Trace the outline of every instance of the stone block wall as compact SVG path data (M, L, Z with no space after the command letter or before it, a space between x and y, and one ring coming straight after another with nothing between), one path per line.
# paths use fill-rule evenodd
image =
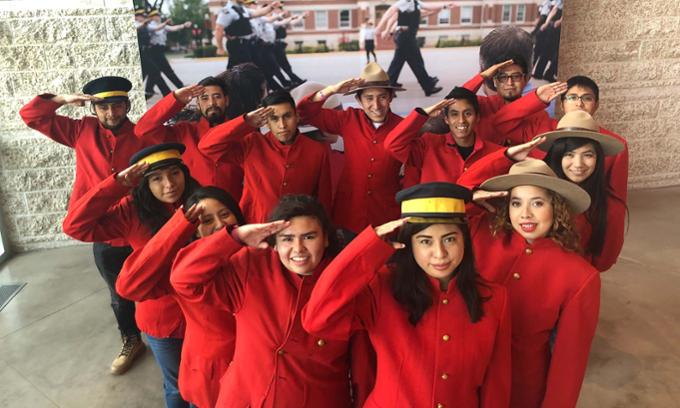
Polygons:
M17 113L21 106L40 93L77 93L88 80L105 75L119 75L129 78L133 83L131 119L135 120L147 109L142 90L141 70L134 21L132 0L78 0L56 2L16 1L0 2L0 112L0 209L13 249L19 251L60 246L75 243L60 231L73 181L75 160L71 150L26 127ZM63 107L58 113L73 117L80 117L87 114L89 108Z
M577 74L584 74L594 79L600 87L600 107L595 117L601 124L627 138L630 150L630 169L629 188L661 187L680 184L680 131L677 122L680 110L680 1L644 0L567 0L565 4L559 63L560 77L564 79Z

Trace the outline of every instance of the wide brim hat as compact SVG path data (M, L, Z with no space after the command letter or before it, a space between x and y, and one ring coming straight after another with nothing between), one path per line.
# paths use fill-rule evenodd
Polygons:
M321 83L308 81L291 90L290 93L297 105L304 97L315 93L327 87ZM335 109L342 106L341 96L337 94L333 94L324 101L322 108L329 109ZM302 133L306 133L318 130L316 127L309 125L298 126L299 131Z
M148 17L159 16L160 16L160 11L158 9L154 8L151 8L148 13Z
M97 78L84 85L81 91L85 94L91 95L100 99L100 102L113 102L121 100L129 100L128 92L132 89L132 84L128 79L117 76L106 76Z
M409 217L408 223L454 223L459 224L466 223L465 212L465 204L471 200L472 195L469 189L456 184L441 182L432 182L415 185L400 191L394 197L401 207L401 217Z
M143 162L149 164L149 166L145 173L172 165L183 164L182 155L186 149L186 145L179 143L162 143L147 147L135 153L130 159L129 164L132 165Z
M546 136L546 141L537 146L544 151L548 151L557 140L568 138L584 138L589 139L600 144L605 156L612 156L617 154L624 150L624 143L616 137L599 132L600 128L591 115L584 111L577 110L565 114L558 123L556 130L544 133L538 136Z
M364 84L344 94L349 95L357 93L359 91L372 88L380 88L391 89L395 91L405 91L405 89L399 86L392 85L389 77L385 71L375 62L369 62L363 69L359 77L365 80Z
M559 178L546 163L541 160L533 159L526 159L513 165L508 174L494 177L487 180L480 185L480 189L490 191L506 191L518 186L530 185L540 187L555 192L564 198L573 213L577 214L583 212L589 208L591 200L589 194L575 183L565 180Z

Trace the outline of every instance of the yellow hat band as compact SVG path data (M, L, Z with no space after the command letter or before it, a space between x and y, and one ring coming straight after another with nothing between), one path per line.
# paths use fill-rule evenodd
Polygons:
M409 217L407 223L417 224L424 223L430 224L434 223L439 224L439 223L448 224L466 224L467 222L464 216L459 215L450 218L428 217Z
M128 92L124 91L106 91L108 92L103 92L96 94L92 95L95 97L100 98L104 98L118 96L122 96L126 97L128 96Z
M140 159L137 163L145 162L150 165L164 160L171 159L176 159L181 160L181 154L179 150L166 150L153 153Z
M401 203L401 208L402 214L409 214L414 213L421 214L434 213L432 214L451 213L465 213L465 202L461 199L446 197L429 197L425 198L419 198L406 200Z

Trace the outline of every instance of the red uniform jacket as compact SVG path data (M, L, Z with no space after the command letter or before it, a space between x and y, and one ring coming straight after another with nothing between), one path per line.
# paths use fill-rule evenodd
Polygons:
M168 142L182 142L186 147L182 160L188 167L193 177L203 186L217 186L230 193L237 202L241 196L243 180L243 171L241 167L235 164L214 161L202 154L199 150L198 145L203 136L211 129L207 120L203 117L197 122L181 122L171 126L163 126L165 122L173 117L183 109L185 105L176 100L174 92L164 97L143 115L135 127L135 135L145 138L151 136L157 139L163 139Z
M173 216L142 248L135 251L127 260L116 282L116 290L123 297L140 302L169 295L173 296L181 308L186 320L186 327L179 370L178 385L183 398L200 407L214 407L219 393L219 381L232 359L235 341L235 319L229 311L203 303L188 302L183 298L176 295L170 284L171 265L177 253L195 234L196 226L188 221L180 208Z
M129 194L129 189L116 182L115 175L111 175L95 186L72 205L63 223L64 232L75 239L86 242L101 242L123 237L127 240L135 251L140 250L152 237L151 231L139 220L136 209ZM179 306L172 296L168 294L160 297L139 302L136 306L136 321L139 329L152 336L161 338L172 337L183 338L184 326L184 318Z
M480 108L480 117L475 129L477 135L483 139L493 142L500 145L511 145L513 142L502 128L497 128L495 120L497 114L506 104L504 99L500 95L486 96L477 95ZM462 86L476 94L484 82L484 78L478 74ZM547 105L543 104L543 109L531 113L531 118L545 120L550 118L544 110Z
M330 147L299 134L291 145L283 145L269 131L265 136L246 123L243 115L211 129L200 141L199 147L204 154L216 161L225 161L241 166L245 172L244 191L239 205L248 223L258 223L266 221L271 210L275 207L282 196L288 194L305 194L316 196L329 212L331 207L331 187L329 157Z
M420 171L419 183L433 182L437 181L455 183L463 172L473 163L491 152L501 149L499 145L483 140L479 137L476 138L472 153L464 160L460 154L453 136L449 133L445 135L430 133L425 133L418 138L419 131L428 119L427 115L421 110L416 109L389 133L384 143L386 149L398 160L408 166L414 167Z
M83 195L101 181L111 175L121 171L128 167L129 160L132 155L143 148L159 142L151 140L139 140L134 135L134 124L127 120L115 134L102 126L98 119L92 116L86 116L81 119L74 119L56 114L56 110L62 106L50 100L54 95L44 94L34 98L20 110L20 114L27 126L42 133L51 139L63 145L75 149L76 159L75 180L70 198L69 209ZM126 246L127 242L123 239L119 238L108 242L115 246Z
M283 407L350 407L348 342L331 340L310 335L303 330L300 319L301 309L306 303L321 271L328 262L324 260L312 275L303 277L289 271L283 267L276 252L270 249L242 248L224 229L193 243L180 251L175 261L171 282L178 294L191 302L206 303L229 310L235 314L237 333L234 358L222 380L217 407Z
M323 101L315 102L311 100L312 94L299 101L298 108L303 123L310 123L325 132L342 135L344 143L345 165L339 183L334 202L333 220L336 226L358 232L368 225L379 225L399 217L400 209L395 200L395 194L400 189L399 180L399 171L401 164L386 151L383 144L388 133L398 125L402 118L390 112L382 125L376 129L361 109L350 108L343 110L322 109Z
M366 328L377 353L378 367L376 384L366 403L366 407L436 407L442 405L446 407L507 407L510 395L510 321L506 290L498 284L478 285L482 296L490 298L483 304L484 316L478 323L471 323L465 303L453 279L446 290L441 292L438 280L430 279L433 291L433 304L414 328L409 322L407 312L394 298L391 291L389 270L385 263L395 250L377 236L372 228L368 227L329 265L322 275L303 313L303 325L310 333L338 340L346 339L356 327Z
M469 204L468 211L473 239L473 246L477 254L477 266L485 279L505 285L509 293L512 317L512 379L511 408L546 408L575 407L585 373L591 344L598 321L600 297L600 274L581 256L565 250L550 238L542 238L529 244L516 232L501 232L496 236L492 236L489 224L489 216L481 213L478 207ZM470 186L477 185L482 178L477 170L484 164L480 161L458 180L463 185ZM554 334L554 345L550 345Z
M534 136L557 129L558 121L546 116L534 114L544 109L546 105L538 98L535 92L530 93L502 108L494 119L494 124L514 145L531 140ZM624 145L624 150L617 155L605 157L605 167L611 192L615 195L625 204L627 200L627 192L629 157L627 142L623 137L607 129L600 127L599 132L618 138ZM545 156L544 152L541 157Z

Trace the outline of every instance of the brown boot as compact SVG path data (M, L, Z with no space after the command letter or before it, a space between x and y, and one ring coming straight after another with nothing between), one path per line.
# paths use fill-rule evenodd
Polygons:
M145 351L146 347L142 340L140 335L134 335L130 336L123 336L123 344L119 356L112 362L110 370L113 375L120 375L126 372L131 366L135 359Z

